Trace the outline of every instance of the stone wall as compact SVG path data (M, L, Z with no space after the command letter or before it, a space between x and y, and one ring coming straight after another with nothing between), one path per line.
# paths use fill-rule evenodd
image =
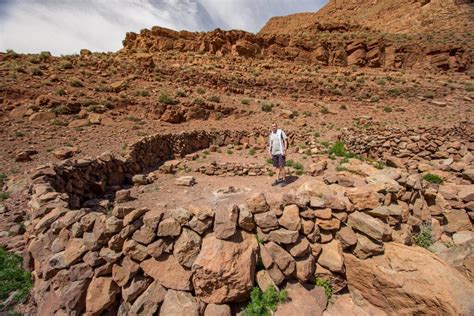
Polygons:
M209 205L187 205L174 209L158 206L151 209L128 207L124 198L114 198L117 191L137 173L157 168L163 161L214 145L245 144L266 145L262 132L215 131L209 132L196 131L188 133L156 135L147 137L131 146L124 158L118 158L109 152L91 160L73 160L40 169L33 176L30 206L30 220L27 226L28 245L24 263L34 274L33 298L40 316L61 313L77 315L85 312L89 315L150 315L159 310L162 315L174 314L177 308L189 315L214 315L216 309L230 313L230 306L248 299L252 287L258 284L262 289L282 285L288 280L312 282L315 276L331 280L335 293L346 287L344 251L364 259L384 252L384 243L391 240L406 244L412 244L412 232L429 223L434 228L437 240L449 241L457 231L472 231L472 223L467 211L473 208L472 180L456 180L460 185L446 187L433 185L423 180L421 173L411 174L404 170L392 168L379 170L356 159L351 159L343 164L345 170L365 181L364 186L348 187L323 180L311 180L275 199L271 200L258 193L238 205L227 205L214 208ZM472 170L473 159L466 159L464 170Z
M357 128L349 128L344 130L339 136L339 140L345 143L348 149L357 154L365 155L380 159L385 157L394 156L398 158L417 159L445 159L450 157L459 160L466 152L474 150L474 124L470 123L462 123L456 126L448 128L424 128L422 127L409 129L391 128L380 128L378 127L365 129Z

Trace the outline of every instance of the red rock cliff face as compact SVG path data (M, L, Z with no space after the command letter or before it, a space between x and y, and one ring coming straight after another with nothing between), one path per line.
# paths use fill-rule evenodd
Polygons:
M159 27L154 27L150 30L142 30L140 34L128 33L123 43L125 52L145 52L172 51L204 53L214 54L218 56L238 56L248 58L273 58L317 64L328 66L346 66L404 68L430 68L444 70L464 71L470 69L472 65L472 53L461 45L431 45L397 42L385 38L381 34L364 27L354 26L344 23L316 23L306 28L307 32L297 35L293 34L263 34L259 35L237 30L225 31L218 29L211 32L203 33L181 31L179 32Z

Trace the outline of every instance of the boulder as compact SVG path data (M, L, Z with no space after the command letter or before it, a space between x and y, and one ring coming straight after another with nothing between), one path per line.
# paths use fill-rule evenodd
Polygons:
M163 255L156 259L149 259L141 263L140 266L145 273L160 283L165 287L169 289L188 291L192 290L191 278L192 274L191 271L186 270L182 267L174 256L170 255Z
M201 238L198 234L191 230L186 228L184 228L180 236L176 241L174 246L174 250L173 254L181 265L190 269L194 261L200 252Z
M338 231L336 237L340 242L342 249L346 249L351 247L357 244L357 237L353 230L349 227L348 228L347 226L342 228L342 229Z
M324 291L316 290L308 290L304 286L297 282L293 281L288 283L285 289L288 294L288 301L279 304L274 314L276 316L298 315L299 316L319 316L323 315L323 312L326 307L327 301Z
M339 240L332 240L331 242L322 245L322 250L320 255L318 259L318 263L322 266L328 269L333 272L337 272L340 273L344 272L344 260L341 246Z
M173 218L166 218L159 223L157 235L161 237L171 236L172 237L179 236L181 232L181 225Z
M355 230L365 234L374 239L379 241L383 241L385 236L386 232L385 224L379 220L374 218L367 214L360 212L356 211L356 212L350 214L347 222L348 226Z
M232 315L230 306L228 305L223 304L219 305L215 304L208 304L206 307L204 314L204 316L230 316Z
M299 210L298 206L293 204L294 205L288 205L284 207L283 213L278 222L279 222L280 225L289 230L297 231L300 229L301 225L301 220L299 214Z
M292 275L295 271L296 263L293 257L287 252L282 248L273 242L269 242L263 246L273 260L284 275L288 276Z
M375 208L380 205L379 199L377 194L373 191L366 188L359 187L350 189L346 190L346 195L354 206L356 210L360 210L371 209Z
M168 290L164 298L164 300L160 310L160 315L173 316L200 316L199 301L189 293L180 291Z
M276 289L278 289L275 284L267 270L261 270L257 272L256 279L258 285L263 292L264 292L269 288L273 287Z
M384 247L382 242L379 242L372 240L364 235L360 234L357 234L357 244L353 252L359 259L366 259L370 257L375 255L382 254L384 251Z
M275 242L282 244L291 244L296 242L298 237L298 231L287 230L282 228L276 230L274 230L270 232L268 239Z
M393 243L385 243L385 255L361 260L350 254L345 255L346 274L350 292L356 290L371 304L383 310L389 314L466 315L470 315L474 313L473 307L474 285L457 271L446 264L435 255L420 247L411 247Z
M216 237L220 239L226 239L232 237L236 233L237 227L236 228L239 212L239 208L236 206L230 206L232 207L226 206L228 207L221 207L216 210L214 224L214 232Z
M468 215L464 210L450 210L452 211L445 212L443 215L447 223L444 227L444 230L448 233L454 233L460 231L466 230L470 230L472 229L472 225Z
M255 214L265 212L270 210L270 206L268 204L264 194L262 193L261 193L253 195L247 201L248 206L252 214Z
M272 211L266 211L268 212L259 213L254 215L254 219L256 224L261 228L273 228L278 227L278 220L274 212Z
M149 316L154 315L157 310L159 306L164 300L165 296L167 292L165 288L158 282L154 281L134 302L130 309L130 314L135 315L144 315Z
M258 245L254 236L244 231L238 231L233 237L228 240L218 239L215 233L208 234L202 242L201 250L192 267L193 274L193 283L196 295L204 302L218 304L229 302L243 301L247 299L253 285L256 265L256 253Z
M103 311L114 304L116 300L116 294L120 292L120 288L115 283L111 277L99 277L93 279L89 285L87 292L86 301L86 310L87 314L92 315L101 315Z

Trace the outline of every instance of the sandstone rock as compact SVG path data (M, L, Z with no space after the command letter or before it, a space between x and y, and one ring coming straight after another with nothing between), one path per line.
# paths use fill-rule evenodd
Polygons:
M455 245L461 245L469 242L472 240L474 240L474 232L470 231L460 231L454 234L453 235L453 241Z
M308 291L307 289L297 282L289 282L285 289L288 294L288 299L286 302L279 304L275 313L273 314L276 316L296 315L307 316L322 316L327 303L323 292L318 292Z
M321 229L326 230L338 230L340 227L340 222L338 219L334 218L329 220L317 219L316 221L316 225L318 225Z
M367 235L376 240L381 241L386 239L386 230L384 226L385 224L379 220L376 219L367 214L356 211L356 212L352 213L349 215L347 224L352 228Z
M458 231L466 230L470 230L472 229L472 225L470 221L469 217L465 211L463 210L451 210L449 213L447 212L443 214L444 217L447 223L444 227L444 230L448 233L454 233Z
M64 259L64 264L68 266L78 261L87 251L87 249L84 243L83 239L74 238L70 240L65 249L64 254L63 261Z
M200 251L201 242L201 238L198 234L193 231L189 229L184 228L180 236L176 241L174 247L174 251L173 253L175 257L181 265L190 268L198 255Z
M213 304L208 304L205 310L204 315L205 316L230 316L232 315L230 306L228 305L223 304L219 305Z
M474 201L474 185L468 185L470 186L465 186L459 191L458 195L461 200L467 203L468 202Z
M135 260L140 262L144 260L148 256L147 249L145 246L138 243L134 240L128 240L124 243L123 248L123 252L124 254L129 256ZM102 255L102 251L107 248L103 248L101 252Z
M338 240L332 240L331 242L322 245L322 251L318 259L318 263L322 266L328 269L333 272L337 272L340 273L344 272L344 259L342 253L342 249Z
M154 281L134 302L130 309L130 314L135 315L143 315L150 316L154 315L157 310L159 306L164 300L165 296L167 292L165 288L158 282Z
M381 254L384 252L384 248L383 243L374 241L367 237L361 234L357 234L357 241L358 241L353 253L360 259L366 259L372 256L376 255Z
M355 299L352 299L351 294L342 294L337 297L334 302L328 306L326 311L324 313L325 316L353 315L361 316L366 315L388 316L386 312L382 310L377 308L370 304L358 295L356 296L354 293Z
M164 212L164 210L157 208L158 209L153 209L145 213L143 217L143 224L149 229L154 232L155 232L161 219L162 219Z
M215 214L214 227L214 232L216 237L220 239L226 239L232 237L236 232L236 225L237 223L239 210L237 206L233 206L226 208L222 207L217 210Z
M282 248L273 242L269 242L263 246L268 252L271 257L278 267L286 276L290 276L295 272L296 264L295 260Z
M155 237L156 236L153 230L149 229L148 227L144 226L139 230L135 231L132 237L133 239L142 244L147 245L151 243Z
M200 316L199 305L198 300L189 293L178 291L168 290L164 298L164 300L160 310L160 315L179 316Z
M87 291L86 302L86 312L92 315L101 315L102 312L115 303L116 299L116 294L120 292L120 289L114 282L111 277L99 277L93 279L90 284Z
M278 289L275 284L267 270L261 270L257 272L256 279L258 285L263 292L264 292L269 288L273 287L276 289Z
M61 147L56 149L52 152L55 157L59 159L66 159L70 158L74 156L74 154L78 152L78 149L75 147Z
M255 223L251 212L247 204L242 204L240 205L239 206L239 214L238 223L239 227L248 231L252 231L255 227Z
M288 246L287 249L293 257L301 257L306 255L309 251L309 245L310 247L308 240L300 235L295 243Z
M262 193L261 193L253 195L247 201L248 206L252 214L255 214L265 212L270 210L270 208L268 204L264 194Z
M273 228L278 227L278 220L274 212L272 211L266 211L268 212L259 213L255 214L254 217L255 223L261 228Z
M349 189L345 192L350 201L354 206L356 210L360 210L371 209L375 208L380 205L378 197L373 191L363 188L358 187L358 188Z
M29 117L29 121L32 122L42 122L52 120L56 117L56 114L52 112L38 112L33 114Z
M192 274L191 271L185 270L179 263L173 255L163 255L157 259L149 259L141 263L140 266L146 274L150 276L157 281L158 281L165 287L169 289L188 291L192 290L191 278Z
M121 203L126 202L132 200L131 193L131 191L129 190L120 190L116 192L115 196L115 200L117 203ZM116 216L120 218L121 217L114 214Z
M175 180L175 184L179 186L193 186L196 182L195 178L192 176L183 176L181 177L180 177Z
M472 297L474 297L474 286L459 273L425 249L405 246L393 243L385 243L385 255L375 257L365 260L361 260L349 254L345 254L346 274L350 291L357 290L370 303L390 314L412 314L416 313L456 315L472 313Z
M254 282L254 278L256 262L256 258L255 254L258 246L254 236L244 231L240 231L228 240L219 239L213 233L209 234L203 239L200 253L194 262L192 269L194 273L193 278L193 283L196 294L202 300L207 303L221 304L221 303L241 301L247 299Z
M139 264L135 262L128 257L124 257L121 264L114 264L112 268L112 277L116 284L121 287L125 285L139 270L140 268Z
M139 218L143 216L142 215L149 211L149 209L145 208L140 208L132 211L125 216L123 220L123 226L127 226L134 221Z
M175 219L171 218L168 218L163 220L159 223L157 235L162 237L171 236L179 236L181 233L181 226Z
M281 229L274 230L270 232L268 239L271 241L276 242L282 244L290 244L295 243L298 237L298 231L287 230L282 228L279 228Z
M301 225L301 220L299 214L299 210L298 206L293 204L293 205L286 205L283 211L283 214L278 221L280 225L288 229L289 230L297 231L300 229Z
M344 227L340 229L337 233L336 237L339 241L343 250L351 247L357 244L357 237L353 230L349 227Z
M144 185L148 184L148 180L146 176L147 175L141 174L137 174L132 177L132 181L134 185Z
M121 295L123 300L126 302L130 303L134 302L137 297L145 291L152 282L150 278L143 277L143 276L138 275L133 277L129 283L122 287Z
M315 265L316 261L312 255L309 255L302 259L298 259L296 262L296 273L297 279L301 281L302 282L311 282L314 277Z

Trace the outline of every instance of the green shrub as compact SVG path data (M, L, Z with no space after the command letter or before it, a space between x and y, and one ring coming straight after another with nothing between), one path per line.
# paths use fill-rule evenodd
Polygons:
M434 97L434 93L430 92L428 92L423 96L428 99L433 99Z
M328 280L320 278L316 278L315 281L316 286L318 286L323 287L326 295L329 300L332 297L333 291L331 282Z
M297 162L296 161L293 165L293 168L297 170L303 170L304 168L304 167L301 163Z
M383 86L387 83L386 82L384 79L380 78L381 79L377 79L376 83L379 85Z
M200 106L204 106L206 103L203 99L199 98L196 98L193 102L193 104Z
M0 173L0 188L3 187L4 184L7 178L7 175L4 173Z
M63 96L66 95L66 91L62 88L58 88L55 90L55 94L59 96Z
M324 114L328 114L329 112L328 108L326 106L322 106L320 110L321 113Z
M380 170L385 168L386 166L383 162L379 161L377 161L374 166L375 168L380 169Z
M370 102L378 102L380 101L380 97L377 95L375 95L370 98Z
M84 84L78 79L74 78L70 80L69 83L72 87L84 87Z
M220 103L220 97L215 95L211 96L208 99L208 101L216 103Z
M253 287L250 297L250 301L243 311L245 316L268 316L273 315L273 313L276 309L278 304L283 302L287 300L288 296L287 291L279 291L272 287L269 288L263 293L259 287Z
M399 88L392 88L388 90L388 94L391 96L398 96L402 93L401 92Z
M150 94L148 90L144 89L139 89L141 90L137 90L136 93L137 96L148 97Z
M205 93L206 92L204 88L198 87L200 88L196 88L198 89L196 90L198 94L202 94L201 95Z
M389 106L384 106L383 111L387 113L391 113L392 112L392 108Z
M185 92L181 90L177 90L176 93L176 97L185 97L187 96Z
M67 69L71 69L73 68L73 64L69 61L63 61L65 62L61 62L59 67L61 67L59 68L65 70Z
M264 112L272 112L273 108L274 105L271 103L263 103L261 107L261 110Z
M474 84L467 84L465 87L465 91L468 92L474 92Z
M41 76L43 75L43 71L41 69L34 67L35 68L31 68L30 73L31 71L31 75L36 76Z
M165 94L164 92L160 94L159 99L158 98L159 103L167 105L176 105L177 103L177 101L175 100L166 93Z
M245 105L249 105L250 104L250 100L248 99L243 99L242 98L241 103Z
M438 184L442 183L442 178L437 175L429 173L428 173L423 176L423 179L431 183Z
M233 151L231 149L227 149L226 153L230 155L234 154L233 153Z
M68 124L68 122L64 120L56 118L56 120L55 118L52 122L53 125L58 126L67 126Z
M256 150L253 148L252 147L249 151L249 155L253 156L254 155L256 154Z
M342 142L336 142L329 150L329 154L332 155L334 155L340 157L344 157L348 156L348 152L345 147L345 144Z
M21 268L22 258L15 254L9 253L4 249L0 247L0 310L8 306L3 306L1 302L6 300L11 295L15 293L13 297L13 304L22 303L27 297L32 286L32 281L31 274Z
M432 230L431 226L427 225L421 225L420 227L420 231L417 233L413 235L413 239L416 245L428 249L433 245Z
M7 192L0 191L0 201L3 201L9 198L9 193Z
M52 109L52 112L58 115L65 115L70 113L69 108L66 107L66 106L60 105L62 106L58 106Z

